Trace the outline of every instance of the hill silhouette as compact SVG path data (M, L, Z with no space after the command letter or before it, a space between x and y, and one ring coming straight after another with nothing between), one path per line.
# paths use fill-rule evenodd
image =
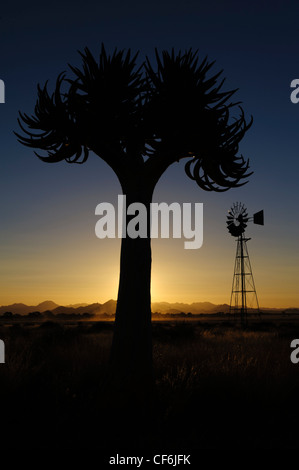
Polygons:
M67 314L82 314L87 313L91 315L103 315L114 316L116 309L116 300L111 299L102 304L100 303L85 304L87 303L79 303L65 306L56 304L55 302L48 300L40 303L34 306L29 306L23 303L16 303L5 306L0 306L0 316L7 312L10 312L14 314L27 315L32 312L51 312L55 315L60 314L68 315ZM186 314L190 313L194 315L203 314L214 314L222 312L227 314L229 311L229 304L214 304L210 302L194 302L190 304L178 302L171 303L162 301L163 302L152 302L151 307L152 313L158 313L164 315L174 315L182 313ZM284 312L290 314L298 313L299 309L295 308L290 308L286 309L280 308L263 308L262 310L266 313Z
M111 299L104 303L81 304L67 305L65 306L56 304L55 302L49 300L42 302L35 306L31 306L21 303L17 303L0 307L0 315L6 312L12 312L13 314L26 315L31 312L38 311L42 313L46 311L50 311L54 314L80 314L87 313L95 315L100 315L105 314L110 315L114 315L116 310L116 300ZM158 312L162 314L177 314L182 312L195 314L206 313L227 312L229 308L228 304L216 305L210 302L196 302L191 304L175 302L176 303L162 302L152 302L152 312Z
M12 312L14 314L26 315L31 312L33 311L37 311L42 312L49 310L51 311L59 306L59 305L54 302L48 300L43 302L42 302L35 306L29 306L23 303L16 303L6 306L1 306L0 309L0 314L4 313L8 311Z

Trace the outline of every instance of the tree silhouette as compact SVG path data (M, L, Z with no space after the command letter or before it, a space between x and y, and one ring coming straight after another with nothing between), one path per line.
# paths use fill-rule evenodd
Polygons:
M154 189L160 177L170 165L184 158L188 158L185 168L187 175L203 189L209 191L222 191L245 184L244 178L252 174L247 172L249 165L238 153L239 143L252 123L252 118L247 123L240 105L238 117L232 117L230 112L240 104L229 101L235 91L222 91L223 81L219 79L222 71L210 77L206 76L214 63L206 59L199 63L198 52L191 49L185 52L163 51L160 56L156 49L156 70L147 58L138 68L136 64L137 54L132 56L131 51L117 50L109 56L102 45L98 63L87 47L80 54L83 62L82 69L69 65L75 78L67 78L64 72L58 76L54 92L49 95L47 81L43 88L38 85L38 95L33 116L20 113L19 124L24 134L16 134L20 142L29 147L46 151L41 155L35 152L40 159L46 162L84 163L91 151L104 160L116 173L126 198L127 206L134 202L141 202L149 209ZM148 384L152 379L151 308L150 286L151 270L151 242L148 238L122 238L119 287L111 359L111 369L118 380Z

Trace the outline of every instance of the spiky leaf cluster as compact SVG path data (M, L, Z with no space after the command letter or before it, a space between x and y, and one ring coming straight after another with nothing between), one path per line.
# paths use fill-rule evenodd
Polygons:
M179 53L163 51L161 58L156 50L156 70L147 59L140 67L136 65L137 54L132 57L130 51L116 51L109 57L103 45L97 62L87 47L81 54L82 68L70 66L75 78L66 78L65 73L58 76L54 93L49 95L46 82L44 87L38 86L38 95L33 117L20 113L19 123L25 135L16 134L23 145L44 150L46 155L38 155L43 161L54 162L63 161L81 163L87 160L90 149L99 155L113 167L129 165L129 171L139 171L142 163L146 169L146 158L154 159L156 167L167 168L171 163L187 157L186 172L202 189L221 191L244 184L243 180L248 176L248 162L238 155L239 144L252 122L247 123L241 106L238 118L231 117L231 113L238 103L229 102L236 90L226 92L222 90L224 80L219 79L222 71L208 78L213 62L208 62L206 57L200 64L197 52L188 51Z
M158 68L156 73L148 60L146 66L147 73L153 85L153 95L149 107L150 122L156 139L152 146L156 152L172 153L176 160L186 157L191 157L185 167L187 175L196 181L200 187L206 190L222 191L232 186L238 186L240 180L247 176L248 163L241 157L237 157L239 143L251 125L252 120L247 124L241 106L239 119L230 120L230 110L239 103L228 102L236 90L225 92L221 91L224 80L218 82L221 71L208 79L207 75L214 62L208 63L206 57L199 65L197 52L193 53L191 49L184 54L164 51L161 58L156 50Z
M130 50L126 52L115 50L112 56L107 56L103 45L98 63L86 47L84 53L80 53L83 62L82 70L76 67L70 66L76 78L67 79L63 73L58 76L54 93L50 96L47 89L47 82L43 88L38 85L38 96L33 116L20 113L19 124L25 135L16 134L22 144L46 151L46 156L37 155L44 161L55 162L65 160L70 163L83 163L88 157L89 149L101 149L104 158L105 153L126 153L130 146L136 148L136 141L140 141L139 135L141 103L145 92L144 81L140 69L135 70L137 54L132 58ZM62 81L67 89L65 93L61 91ZM139 153L143 152L142 144Z

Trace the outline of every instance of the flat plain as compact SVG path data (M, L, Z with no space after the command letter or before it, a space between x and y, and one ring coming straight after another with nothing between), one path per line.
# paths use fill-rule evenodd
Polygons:
M298 448L297 425L299 418L299 365L291 362L291 341L299 336L299 322L297 316L282 317L250 318L247 325L243 327L238 321L206 316L200 320L153 321L153 348L155 387L151 403L143 407L133 389L130 405L107 391L103 386L108 369L108 360L113 331L113 322L70 321L12 322L0 320L0 337L5 343L5 364L0 364L1 436L1 448L20 449L79 449L96 448L103 452L117 449L125 451L130 449L181 453L201 449L274 449ZM136 400L136 409L132 405Z

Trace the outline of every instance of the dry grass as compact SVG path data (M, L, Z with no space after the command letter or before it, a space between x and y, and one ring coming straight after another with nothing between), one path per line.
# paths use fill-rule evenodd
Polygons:
M297 398L299 391L299 366L290 362L290 341L299 336L299 328L291 324L252 324L246 329L224 323L203 324L198 322L158 323L153 324L154 355L156 387L150 413L136 423L136 433L128 430L129 423L111 421L113 404L106 402L102 389L112 337L112 325L98 325L80 324L69 327L49 323L42 326L1 326L0 335L6 346L6 363L0 367L0 399L3 404L1 440L4 448L67 448L72 449L93 447L108 449L115 446L168 450L174 448L178 454L186 449L217 448L221 449L250 448L297 448L296 425L298 416Z

